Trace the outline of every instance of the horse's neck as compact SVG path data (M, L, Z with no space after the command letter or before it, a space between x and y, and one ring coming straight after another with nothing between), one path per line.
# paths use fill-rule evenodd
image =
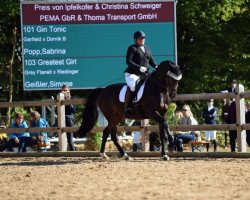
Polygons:
M164 92L166 92L166 87L164 83L164 80L162 80L158 77L161 77L156 73L160 73L158 72L153 73L155 74L151 74L151 75L148 80L149 81L147 81L150 86L157 91L161 93Z
M158 80L155 75L154 73L152 76L150 76L146 82L145 89L145 94L148 93L146 94L152 97L158 99L160 97L162 103L169 103L170 99L168 95L167 90L165 87L163 87L164 84L158 81Z

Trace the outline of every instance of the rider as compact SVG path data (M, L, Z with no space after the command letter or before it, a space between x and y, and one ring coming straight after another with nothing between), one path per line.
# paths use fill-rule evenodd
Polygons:
M125 115L129 117L132 113L132 111L130 107L131 105L135 90L137 81L142 77L146 75L149 69L149 65L150 65L156 69L158 67L153 58L149 47L145 45L145 38L146 36L144 32L140 31L136 31L134 34L134 42L136 43L128 47L126 58L126 62L128 66L125 71L125 79L128 86L127 91L125 97L125 104L124 102L125 110Z

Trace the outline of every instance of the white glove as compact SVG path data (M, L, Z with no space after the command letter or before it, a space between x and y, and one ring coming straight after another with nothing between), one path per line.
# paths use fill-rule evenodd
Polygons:
M140 70L143 74L144 73L147 71L147 68L142 66L141 68L140 66Z
M157 69L158 67L158 65L156 65L154 69Z

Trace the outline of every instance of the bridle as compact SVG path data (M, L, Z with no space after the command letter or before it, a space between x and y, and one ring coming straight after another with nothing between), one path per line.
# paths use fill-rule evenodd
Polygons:
M183 74L177 75L173 73L169 70L167 73L167 75L175 80L179 81L180 79L181 81L182 75ZM161 83L156 79L150 79L154 82L161 88L165 91L167 90L167 89L166 85ZM170 63L172 62L169 62L171 66L176 67ZM148 75L148 78L151 74L148 73L147 77Z

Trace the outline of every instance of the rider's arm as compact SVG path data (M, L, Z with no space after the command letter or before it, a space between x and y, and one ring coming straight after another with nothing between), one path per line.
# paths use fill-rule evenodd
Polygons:
M149 60L150 67L151 66L154 68L158 67L157 66L156 62L154 61L153 57L149 48L145 46L146 50L147 51L149 56L147 57Z
M129 67L132 67L138 69L142 66L140 66L134 62L133 61L133 57L135 53L135 49L131 46L130 46L127 51L126 58L126 62Z

